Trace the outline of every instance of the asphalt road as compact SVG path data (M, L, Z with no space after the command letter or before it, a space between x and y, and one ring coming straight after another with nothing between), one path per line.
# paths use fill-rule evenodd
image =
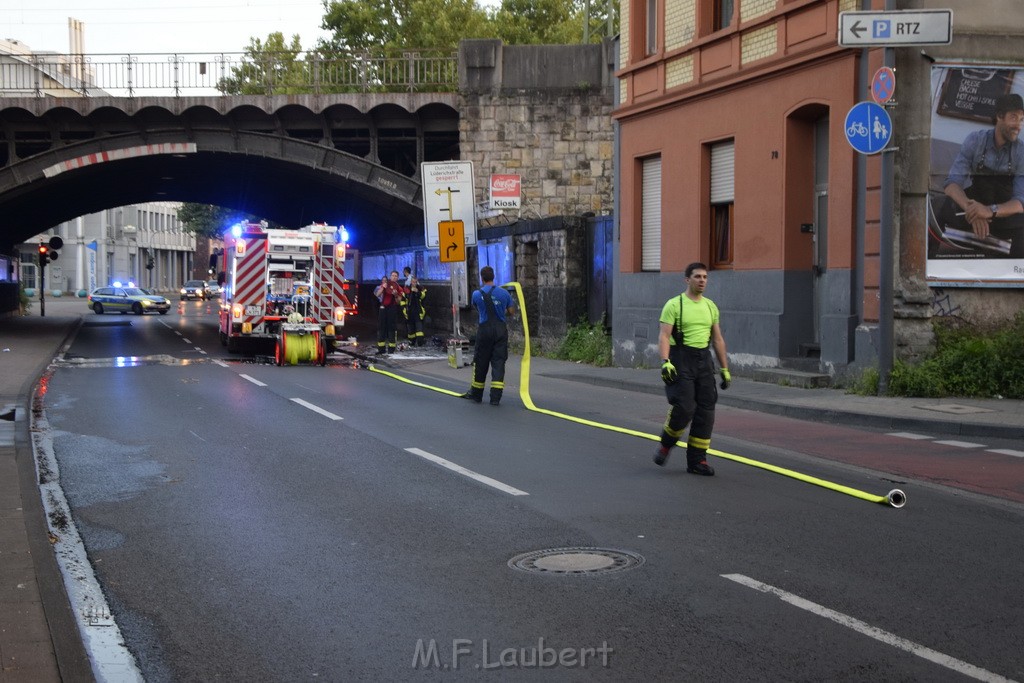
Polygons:
M498 408L470 403L346 365L281 367L231 360L219 344L212 316L198 302L185 304L183 316L89 316L46 393L46 411L65 492L114 615L147 680L431 680L445 676L562 680L911 680L1024 679L1019 629L1024 610L1020 581L1022 507L915 481L913 505L898 511L723 460L714 479L688 475L678 461L660 469L651 463L652 442L526 411L513 399ZM905 458L943 457L941 451L865 430L802 422L720 407L714 447L873 492L893 488L883 464ZM533 386L534 400L588 420L652 432L664 418L663 398L548 379ZM638 567L581 575L510 568L510 559L527 552L580 547L624 551L643 559ZM868 449L877 454L879 471L845 465L840 454ZM428 459L425 453L464 469L459 472ZM820 458L823 443L838 458Z

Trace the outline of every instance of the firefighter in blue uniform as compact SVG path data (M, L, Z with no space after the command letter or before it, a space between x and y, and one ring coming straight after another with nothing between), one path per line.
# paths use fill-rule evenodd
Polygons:
M711 300L703 296L708 280L707 266L698 262L688 265L685 271L687 290L665 303L660 318L659 348L663 364L661 373L670 407L661 435L661 444L654 456L654 462L661 467L665 464L670 451L692 420L687 445L687 472L711 477L715 470L706 463L706 454L710 444L718 396L711 352L713 348L721 369L721 389L727 389L731 382L725 343L719 325L719 310Z
M513 301L508 291L494 285L494 272L492 267L484 266L480 273L482 286L472 294L472 302L479 312L479 324L474 353L474 376L470 390L461 396L481 403L488 370L490 367L491 375L490 404L496 406L500 404L504 386L505 365L508 354L508 340L506 317L514 312Z

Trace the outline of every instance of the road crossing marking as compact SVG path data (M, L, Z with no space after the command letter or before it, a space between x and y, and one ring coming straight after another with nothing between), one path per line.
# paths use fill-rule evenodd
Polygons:
M1017 457L1024 458L1024 452L1011 449L988 449L987 452L989 452Z
M263 387L267 386L266 384L246 374L240 374L239 376L244 379L258 386Z
M783 601L794 606L830 620L883 643L905 651L961 674L978 680L1006 682L1012 680L931 649L868 624L857 619L802 598L796 595L740 574L723 574L722 577L759 591L776 595Z
M406 451L442 466L453 471L514 496L521 496L530 495L526 492L512 487L494 479L467 469L443 458L417 448L405 448Z
M984 444L973 443L954 440L939 440L934 443L962 448L984 448Z
M290 400L311 410L325 416L332 420L342 420L343 418L322 408L319 407L300 398L291 398Z

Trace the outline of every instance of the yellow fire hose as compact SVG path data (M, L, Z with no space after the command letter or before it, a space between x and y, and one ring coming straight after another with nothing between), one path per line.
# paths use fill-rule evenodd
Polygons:
M660 437L630 429L593 421L537 407L532 400L529 389L531 351L526 307L521 287L518 282L509 282L502 287L512 287L516 292L524 335L524 348L520 369L520 397L524 405L528 410L606 430L639 437L654 441L660 441ZM906 503L906 495L899 489L894 489L884 496L873 494L791 470L741 456L709 448L708 453L714 456L762 469L842 493L870 502L889 505L895 508L902 508ZM460 392L452 391L413 381L390 372L382 371L371 365L368 370L417 386L453 396L461 396ZM677 442L680 447L685 447L685 443Z
M315 362L317 359L318 347L318 340L316 335L307 332L303 333L287 331L283 333L285 343L284 358L285 363L294 366L301 362Z

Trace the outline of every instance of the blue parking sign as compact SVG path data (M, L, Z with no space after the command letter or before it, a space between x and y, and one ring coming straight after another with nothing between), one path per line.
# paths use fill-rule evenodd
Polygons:
M883 107L873 102L863 101L853 106L847 115L845 121L845 133L847 140L853 149L862 154L874 154L883 150L888 144L892 136L892 125L891 118Z

